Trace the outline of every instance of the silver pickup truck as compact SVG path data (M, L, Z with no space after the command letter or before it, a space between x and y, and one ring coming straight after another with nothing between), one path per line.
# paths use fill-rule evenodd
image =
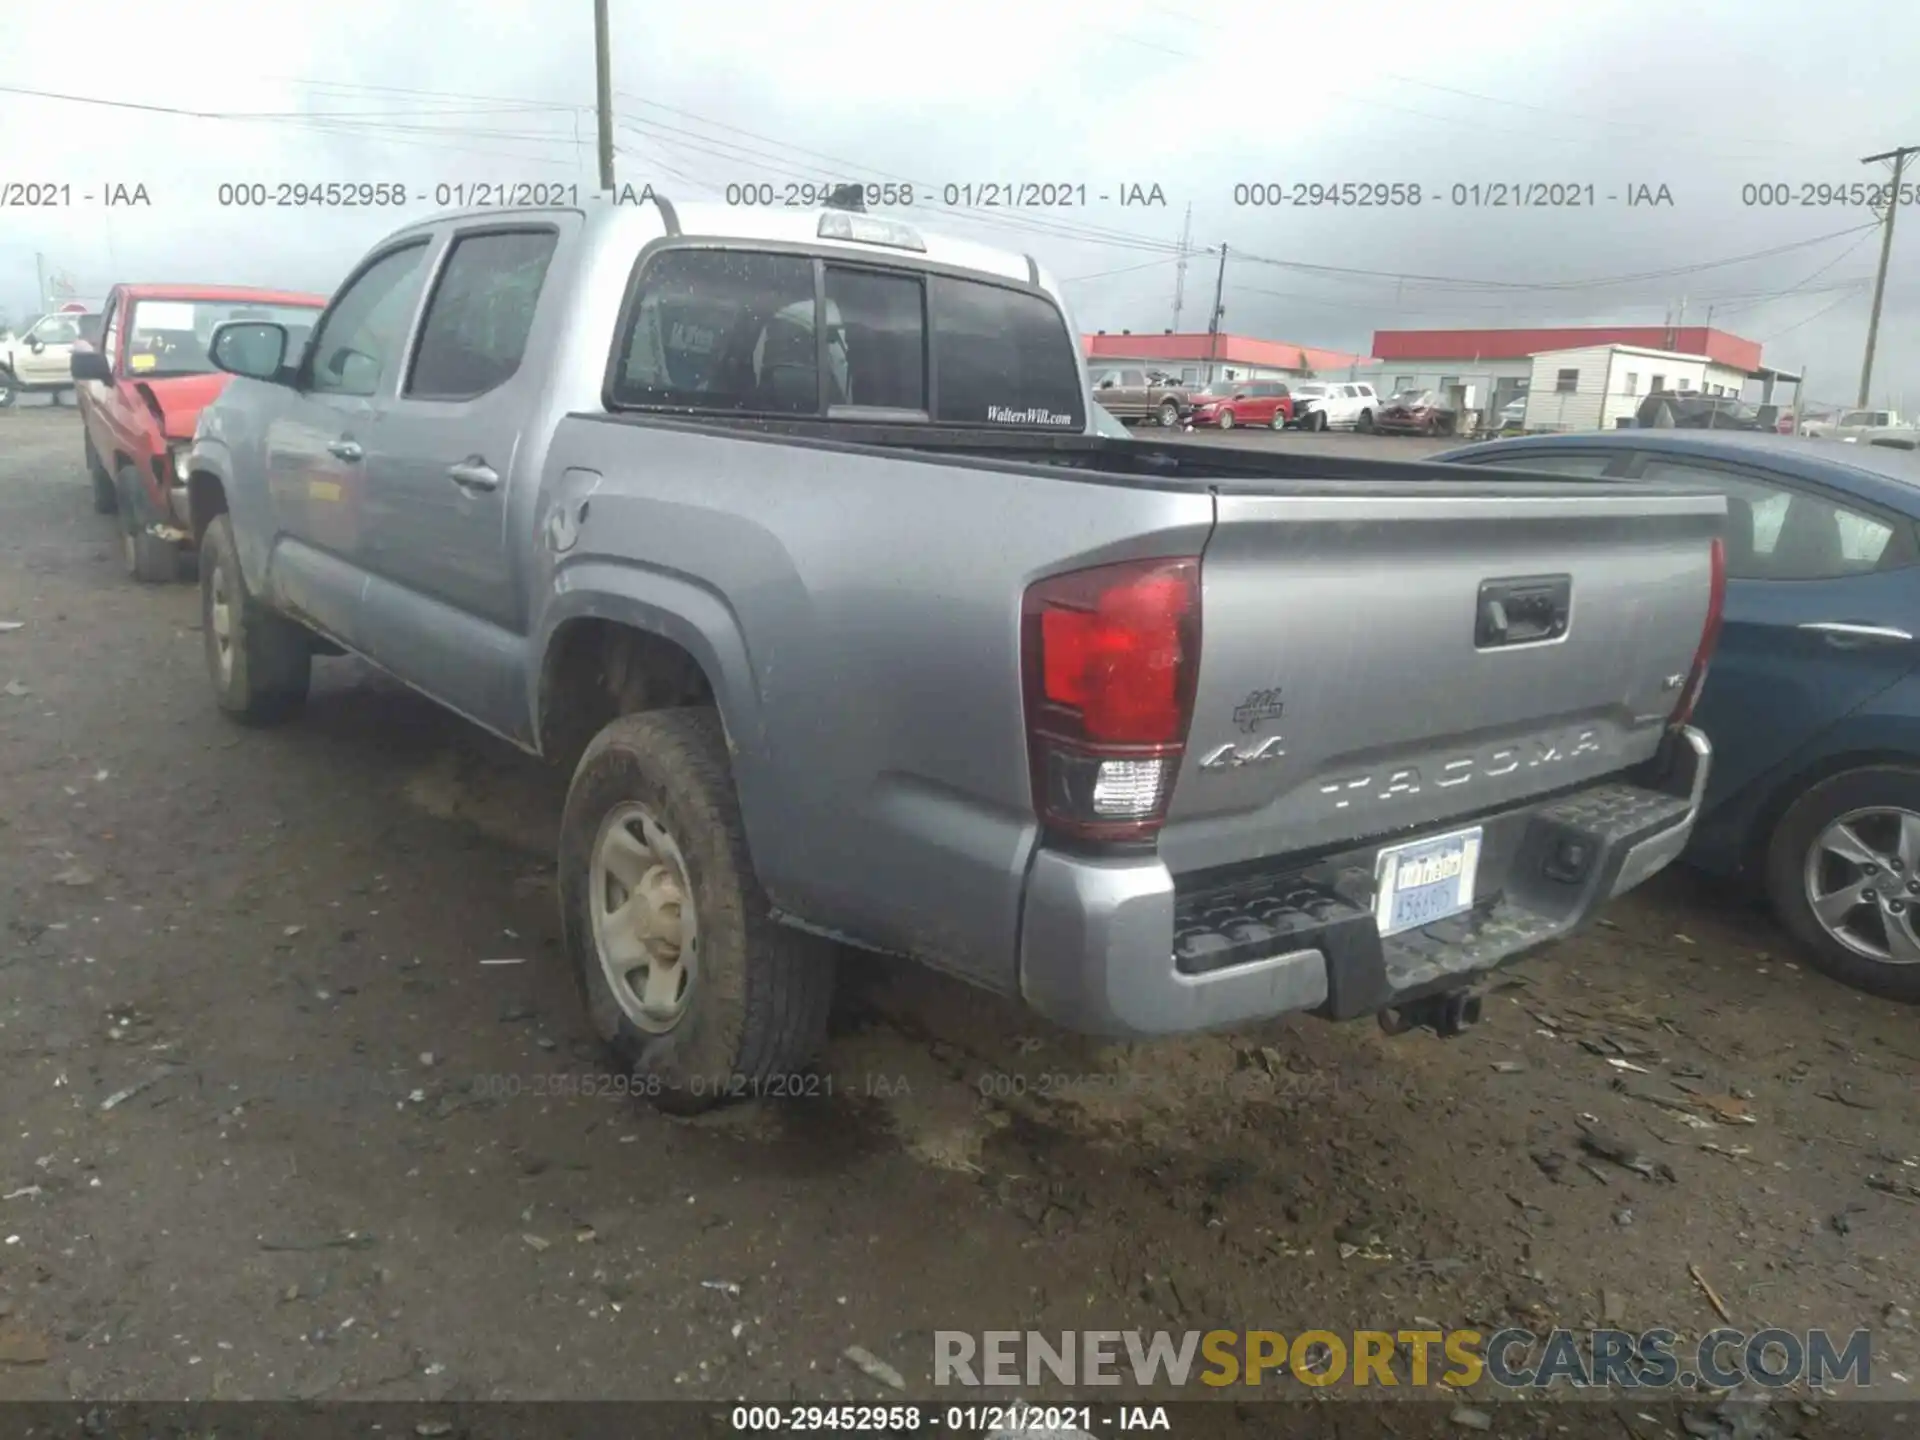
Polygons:
M1717 633L1723 499L1678 487L1103 437L1061 292L1035 262L857 212L752 212L650 201L642 206L457 214L401 229L359 263L297 355L271 323L222 326L212 354L238 378L203 415L189 465L210 674L221 709L254 724L297 711L315 652L353 651L499 736L572 769L558 859L565 941L596 1031L668 1107L697 1108L804 1065L823 1033L838 946L850 944L939 967L1087 1033L1143 1037L1309 1012L1454 1031L1474 1016L1474 976L1570 929L1681 850L1707 773L1708 745L1686 722Z

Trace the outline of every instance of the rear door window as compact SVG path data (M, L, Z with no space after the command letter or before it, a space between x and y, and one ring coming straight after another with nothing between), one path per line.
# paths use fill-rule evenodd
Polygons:
M455 400L482 395L510 379L521 365L547 269L557 242L557 233L550 229L468 234L457 237L430 298L406 392L409 398Z
M1729 498L1727 566L1731 578L1788 581L1827 580L1905 566L1914 561L1911 532L1828 497L1754 472L1650 459L1641 472L1642 480L1711 486Z

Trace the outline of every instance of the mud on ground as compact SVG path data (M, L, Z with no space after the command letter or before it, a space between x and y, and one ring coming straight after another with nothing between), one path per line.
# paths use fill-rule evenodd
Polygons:
M121 575L114 522L91 512L74 412L25 407L0 416L0 618L23 626L0 634L0 1240L0 1398L883 1398L893 1393L842 1358L863 1345L929 1395L935 1329L1242 1328L1663 1324L1694 1336L1721 1324L1695 1271L1741 1327L1873 1329L1876 1381L1920 1376L1918 1190L1920 1183L1920 1032L1914 1012L1850 993L1801 967L1766 917L1677 874L1614 906L1603 925L1504 976L1478 1029L1451 1043L1307 1021L1148 1047L1105 1046L1057 1033L1010 1005L919 973L856 964L827 1064L834 1090L677 1122L607 1090L560 959L549 867L561 780L351 660L321 660L310 713L286 729L245 733L219 720L203 672L195 590L137 588ZM1645 1174L1581 1149L1582 1119L1641 1151Z

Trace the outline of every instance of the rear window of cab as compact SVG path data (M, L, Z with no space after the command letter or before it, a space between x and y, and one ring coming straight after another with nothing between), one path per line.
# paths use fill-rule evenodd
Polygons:
M921 271L741 249L678 248L660 251L644 267L623 320L606 395L610 408L675 410L732 415L929 421L947 425L1080 431L1087 425L1079 356L1060 311L1046 297L1031 290Z

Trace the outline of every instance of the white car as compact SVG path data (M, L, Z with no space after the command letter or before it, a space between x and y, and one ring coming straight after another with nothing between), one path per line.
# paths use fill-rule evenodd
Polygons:
M1364 383L1311 381L1287 382L1294 402L1292 427L1307 430L1348 429L1370 431L1381 404L1372 386Z
M0 341L0 408L11 406L21 393L51 393L58 404L63 394L70 397L75 389L70 366L74 342L81 337L81 321L86 317L76 312L58 312L41 316L19 337Z
M1843 440L1857 440L1870 437L1877 432L1896 431L1904 433L1913 427L1895 411L1884 409L1853 409L1841 413L1835 422L1809 422L1804 427L1804 433L1810 437Z

